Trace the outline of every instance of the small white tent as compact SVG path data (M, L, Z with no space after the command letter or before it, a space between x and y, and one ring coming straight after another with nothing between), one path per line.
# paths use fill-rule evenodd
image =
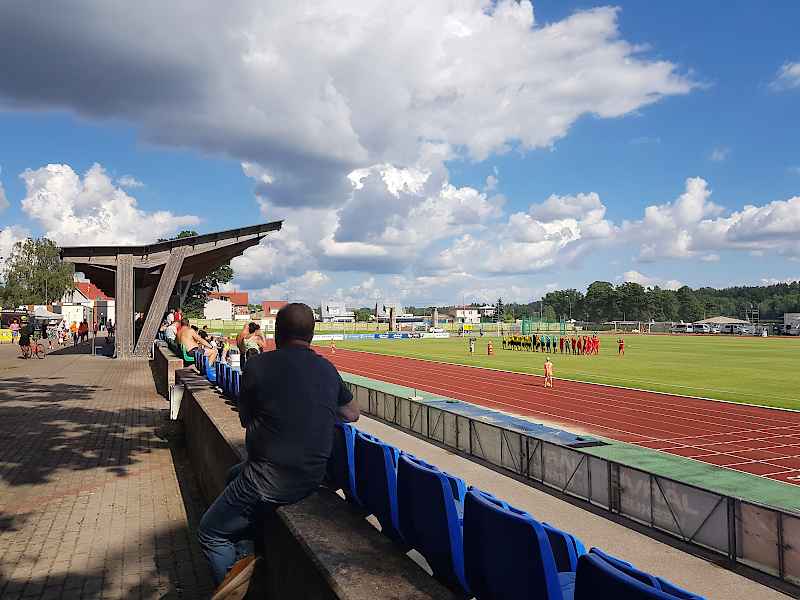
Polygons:
M37 307L34 312L35 320L63 320L63 315L61 314L50 312L46 308L42 307Z

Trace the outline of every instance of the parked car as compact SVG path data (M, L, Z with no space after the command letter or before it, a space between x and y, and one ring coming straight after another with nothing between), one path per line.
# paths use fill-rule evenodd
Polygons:
M668 333L693 333L694 329L692 323L675 323L669 329Z
M447 331L443 328L437 327L431 327L427 330L431 333L444 333Z
M693 329L694 327L694 333L706 334L711 333L711 326L707 323L695 323Z
M718 334L722 331L720 325L712 325L711 324L709 333L714 334Z

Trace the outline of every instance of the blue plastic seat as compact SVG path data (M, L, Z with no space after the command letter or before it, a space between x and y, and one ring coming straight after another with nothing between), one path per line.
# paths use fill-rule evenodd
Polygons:
M206 355L202 361L203 367L203 373L209 382L214 383L216 382L216 372L217 374L216 362L214 368L211 368L209 359Z
M355 470L355 440L356 430L352 425L335 423L333 433L333 444L326 471L326 484L336 490L342 490L347 500L357 506L361 505L356 493Z
M461 526L463 511L463 500L466 487L463 480L443 472L437 468L402 452L398 462L397 482L399 523L401 532L410 546L424 556L436 577L458 596L468 598L472 596L464 575L463 540Z
M547 534L556 564L557 571L561 573L566 572L575 572L578 557L586 553L585 545L576 537L545 522L540 523ZM506 503L496 498L491 494L473 486L468 488L481 494L512 512L533 518L530 514Z
M577 560L581 555L586 554L586 550L585 546L578 538L543 521L542 525L546 532L556 561L557 570L560 572L570 571L575 572L577 565Z
M237 370L232 370L232 376L233 374L231 385L231 398L234 403L238 405L240 393L241 375L243 374Z
M397 507L397 481L396 470L399 451L394 447L384 443L380 440L361 431L356 431L354 449L356 494L363 507L377 518L385 535L401 547L407 547L399 529Z
M476 490L469 490L466 496L464 506L464 555L466 580L477 600L514 600L525 599L572 600L575 576L574 572L558 572L547 533L541 523L523 511L509 509L508 505Z
M694 595L669 584L670 590L665 590L654 587L627 573L596 553L590 551L579 558L575 582L575 590L574 600L673 600L680 598L687 600L705 600L700 596ZM673 590L677 591L680 595L672 594Z
M197 353L196 358L195 365L198 370L201 376L205 376L207 363L204 359L207 358L203 352L203 354Z

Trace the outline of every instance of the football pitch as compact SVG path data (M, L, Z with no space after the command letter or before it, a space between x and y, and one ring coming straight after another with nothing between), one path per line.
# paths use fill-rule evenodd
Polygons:
M601 334L599 355L581 356L556 353L536 353L502 349L501 338L477 337L474 356L468 356L469 338L372 340L337 340L336 347L349 349L541 375L546 354L554 364L554 376L559 378L661 392L800 410L800 398L797 373L800 356L800 338L762 338L718 335L650 335L624 334L626 356L618 356L617 335ZM488 343L493 343L493 356L488 356Z

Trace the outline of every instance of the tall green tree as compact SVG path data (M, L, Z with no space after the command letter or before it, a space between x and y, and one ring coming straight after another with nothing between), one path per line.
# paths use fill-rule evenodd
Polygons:
M502 300L503 299L499 297L495 305L495 314L492 322L501 323L505 323L505 306Z
M216 269L211 273L199 281L190 286L185 300L182 307L182 312L183 316L191 318L203 318L203 311L208 295L214 291L219 291L219 286L232 280L234 272L228 263ZM157 241L161 242L199 235L195 231L184 230L174 237L167 239L162 238Z
M50 304L60 301L68 290L76 289L73 282L74 264L61 261L58 246L52 241L46 238L28 239L14 243L10 254L6 260L2 275L5 284L0 297L2 306L13 308L21 305L40 304Z
M588 315L588 320L600 323L610 320L616 319L619 313L619 299L615 289L611 283L602 281L595 281L587 287L587 292L584 299L585 314Z
M623 319L628 320L647 320L651 311L646 291L639 283L631 282L627 282L616 287L616 289L619 299L619 307L622 312Z
M557 290L546 294L543 300L545 304L551 306L558 317L563 317L567 319L573 318L573 314L579 318L582 314L584 295L580 292L571 288L566 290Z

